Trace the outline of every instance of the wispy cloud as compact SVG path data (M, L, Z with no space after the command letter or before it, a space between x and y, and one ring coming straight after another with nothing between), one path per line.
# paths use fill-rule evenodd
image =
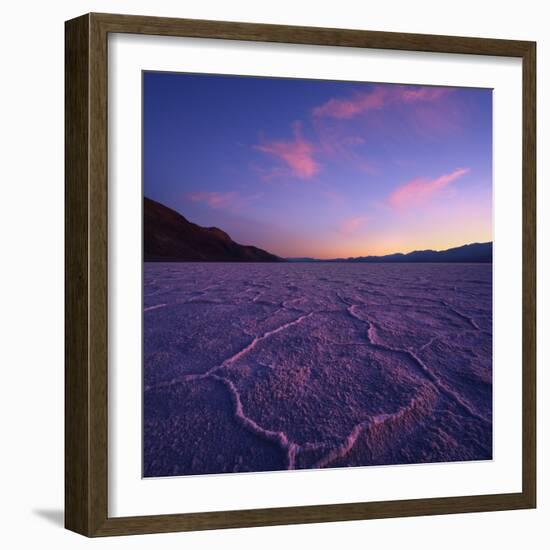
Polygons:
M376 86L372 91L365 93L359 92L348 98L332 98L325 103L312 109L314 117L326 117L340 119L350 119L369 111L381 109L390 104L409 104L435 101L446 95L450 89L441 87L394 86L388 87Z
M385 102L385 97L387 93L385 89L377 86L372 92L366 93L357 93L352 98L342 99L332 98L322 105L318 106L313 109L313 115L317 117L327 117L344 119L348 119L366 111L383 107Z
M428 102L437 100L447 95L451 90L450 88L425 86L419 87L404 86L394 87L392 94L394 101L401 101L405 103Z
M261 192L253 195L242 195L239 193L234 191L222 192L210 191L212 192L200 192L192 192L187 194L186 198L194 202L204 203L209 207L213 209L219 209L235 211L239 210L249 203L261 197Z
M285 166L281 165L277 166L265 166L262 164L255 161L250 161L248 165L249 170L258 176L262 181L270 182L274 180L281 179L289 175L289 169Z
M469 168L458 168L452 172L440 176L434 179L418 178L411 180L396 188L391 194L388 199L389 205L395 208L406 208L423 204L450 184L465 174L469 172Z
M343 220L340 224L337 230L341 233L348 236L356 233L363 228L368 221L368 216L356 216Z
M202 202L207 204L211 208L217 209L224 208L233 203L238 196L236 192L193 192L188 194L189 199L194 202Z
M315 149L312 143L303 138L301 130L301 124L297 122L293 124L294 139L290 141L269 141L255 146L255 149L270 155L283 162L290 170L292 174L302 179L310 179L318 173L320 169L318 162L314 158Z
M336 205L343 205L346 201L346 197L341 193L335 190L328 189L326 190L320 191L320 194L328 200L331 204Z

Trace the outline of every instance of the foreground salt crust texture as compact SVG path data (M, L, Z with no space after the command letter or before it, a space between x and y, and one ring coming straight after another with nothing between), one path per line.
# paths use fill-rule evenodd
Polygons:
M144 270L144 476L156 476L492 459L492 267L486 264L269 264L145 263Z

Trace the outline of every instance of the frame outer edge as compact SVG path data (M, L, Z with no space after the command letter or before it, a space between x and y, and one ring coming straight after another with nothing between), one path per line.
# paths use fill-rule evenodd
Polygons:
M90 79L89 86L90 137L89 160L89 208L88 212L90 228L89 243L89 284L88 288L90 303L89 311L90 351L89 374L90 380L89 399L90 453L90 478L92 483L90 505L91 536L95 536L107 520L108 512L108 184L107 161L108 136L107 43L108 36L94 15L89 15L89 41L90 45L89 68Z
M537 423L536 398L536 274L537 256L536 243L536 164L537 160L536 145L536 43L532 42L527 45L522 62L523 112L523 164L522 168L523 235L522 249L523 259L522 271L523 283L523 396L523 491L527 508L536 508L537 492L536 482L537 462L536 427Z
M88 373L88 313L89 309L88 290L88 244L89 236L88 211L89 108L88 101L89 71L89 44L88 40L89 22L88 15L65 22L65 528L86 535L90 528L90 497L92 489L89 476L90 461L89 450L88 401L89 384Z
M223 21L101 13L91 13L92 17L105 26L108 32L144 34L164 36L181 36L205 38L299 44L337 46L431 52L521 57L531 43L526 41L458 36L452 36L334 28L294 26L260 23L246 23L231 21Z
M65 432L66 528L89 537L351 520L533 508L536 504L536 441L535 404L536 344L535 340L536 256L535 190L536 46L534 42L283 26L91 13L66 22L66 88L65 235L66 289ZM107 228L107 38L109 32L186 36L315 44L521 57L523 62L523 347L523 493L344 504L115 518L108 518L107 327L108 299Z

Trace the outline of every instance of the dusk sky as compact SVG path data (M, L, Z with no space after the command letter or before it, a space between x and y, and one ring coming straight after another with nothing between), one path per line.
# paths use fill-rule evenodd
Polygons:
M144 72L144 112L143 145L144 195L165 204L201 226L218 226L240 244L251 244L283 257L333 258L402 252L430 248L439 250L474 242L492 241L492 91L487 89L433 87L390 84Z

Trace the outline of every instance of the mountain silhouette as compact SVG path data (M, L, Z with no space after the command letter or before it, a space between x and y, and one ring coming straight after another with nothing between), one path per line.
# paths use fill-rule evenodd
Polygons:
M414 251L406 254L398 253L381 256L370 256L353 258L349 258L345 261L355 262L390 263L394 262L407 263L492 263L492 242L485 243L473 243L441 251L428 250Z
M324 260L319 260L312 258L287 258L291 262L322 262L379 263L491 263L493 255L492 251L493 247L492 241L484 243L473 243L441 251L428 250L414 251L406 254L402 253L396 253L380 256L370 256L343 258Z
M396 253L380 256L367 256L321 260L306 257L284 259L254 246L240 244L232 240L228 234L216 227L202 227L189 221L179 213L154 200L144 197L144 261L178 261L249 262L320 262L379 263L491 263L493 255L493 242L467 244L442 251L428 250L420 250L407 253Z
M151 199L144 197L144 233L143 237L144 247L144 261L185 261L242 262L280 262L284 260L257 247L242 245L232 240L228 234L216 227L202 227L189 221L179 213Z

